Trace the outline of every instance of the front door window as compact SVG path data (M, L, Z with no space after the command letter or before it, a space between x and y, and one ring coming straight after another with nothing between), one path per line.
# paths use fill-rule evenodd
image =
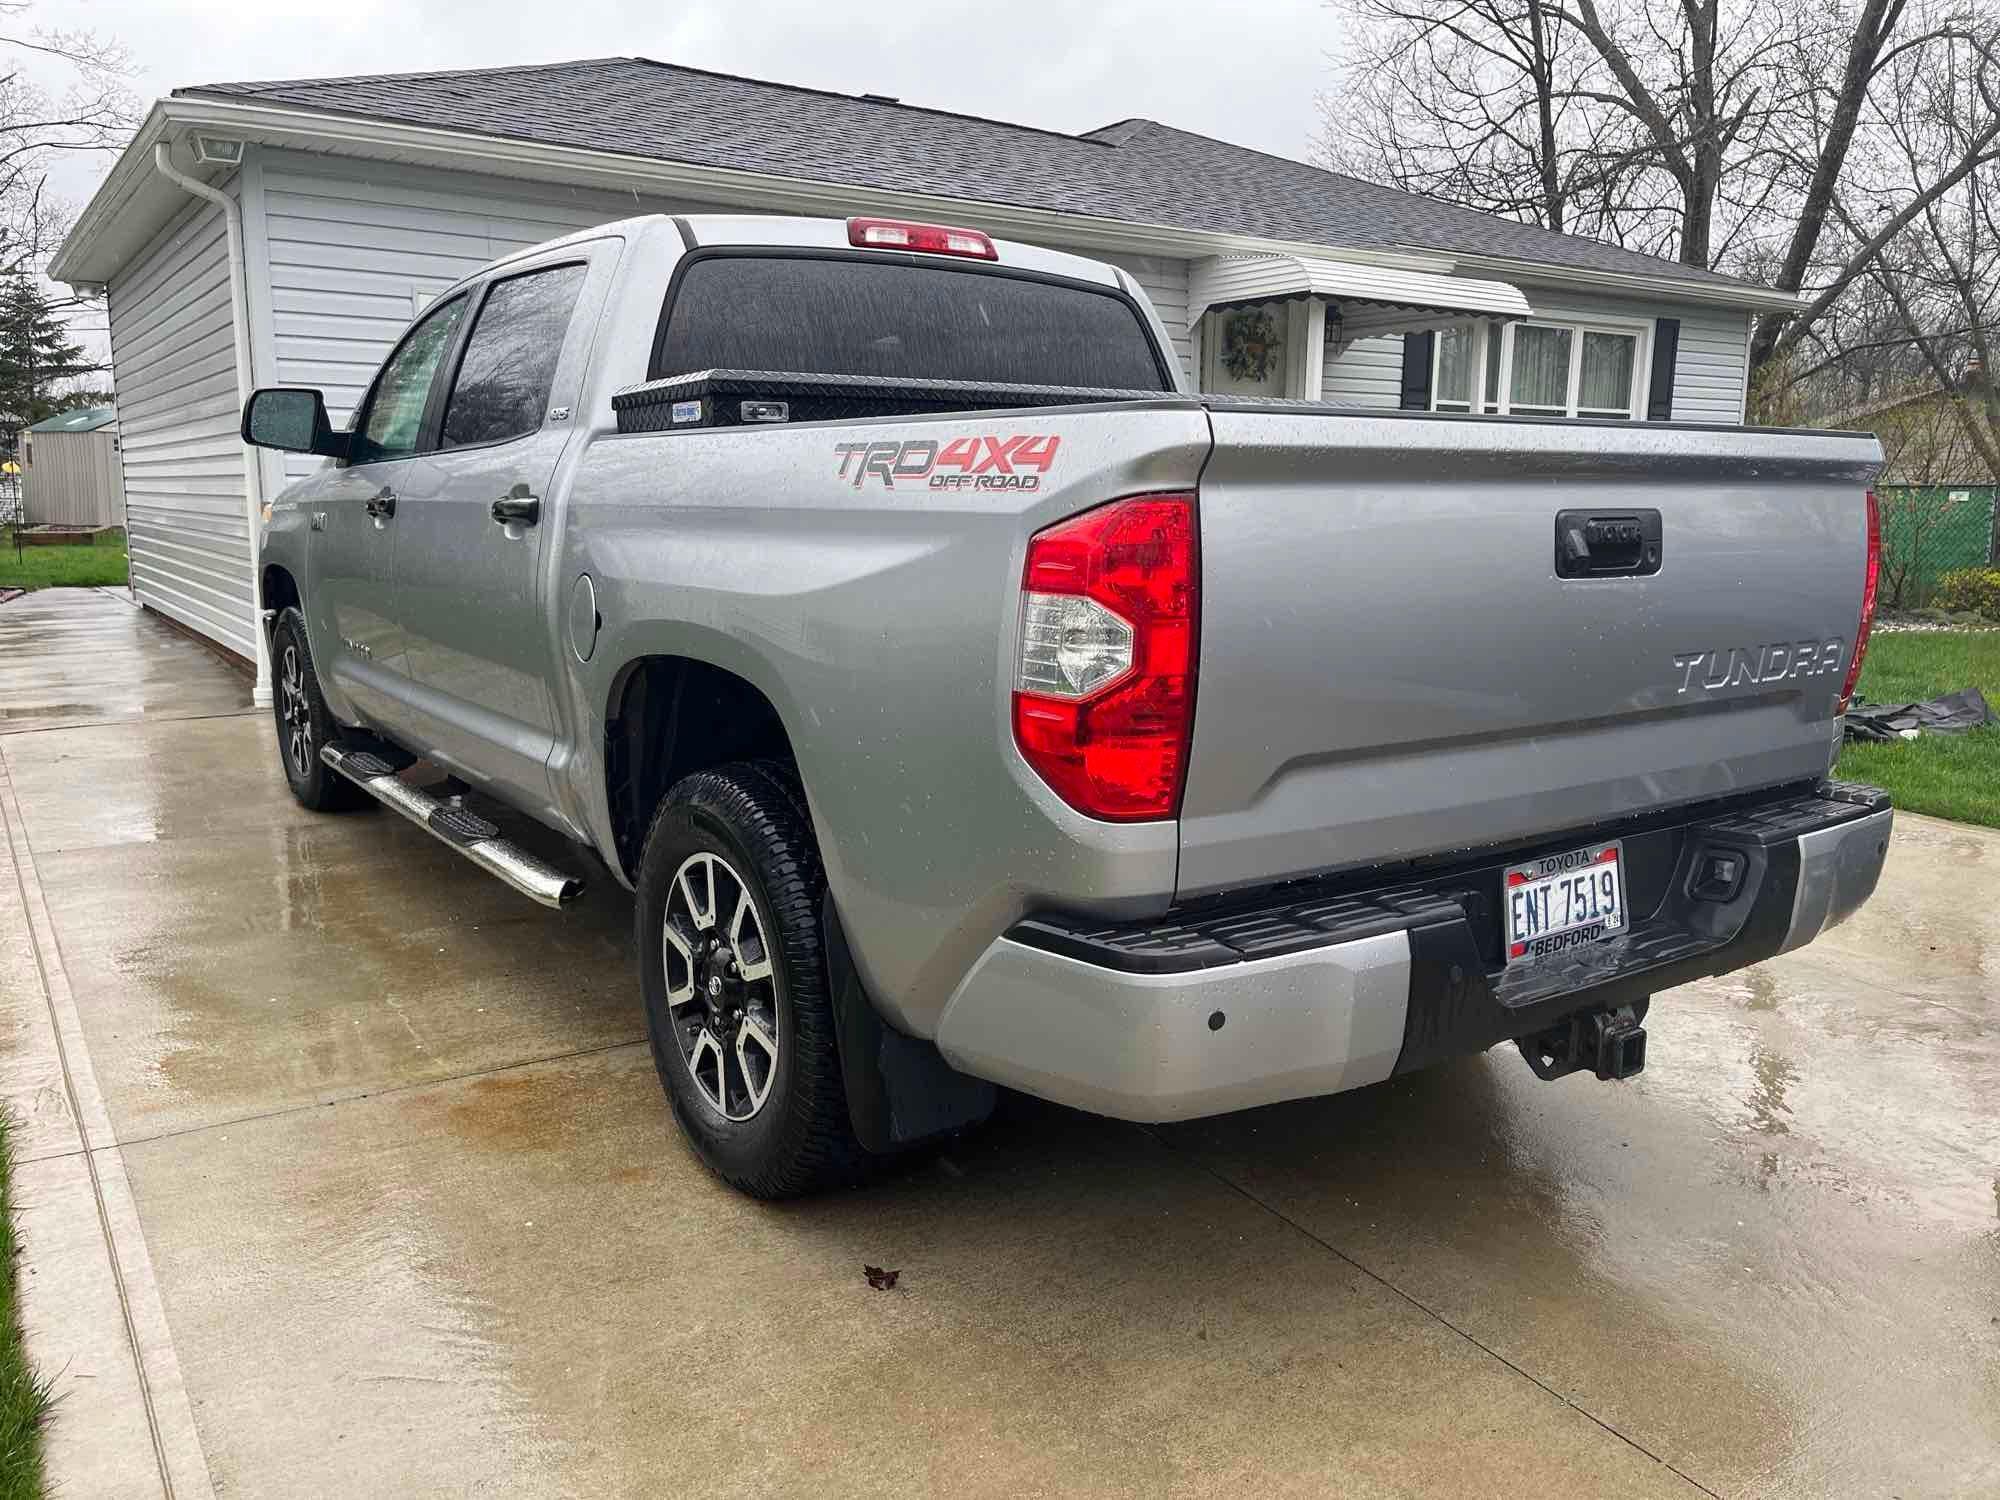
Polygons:
M422 434L424 417L436 371L450 344L467 302L462 294L436 308L414 327L385 365L368 400L358 431L351 462L372 463L407 457L417 450Z

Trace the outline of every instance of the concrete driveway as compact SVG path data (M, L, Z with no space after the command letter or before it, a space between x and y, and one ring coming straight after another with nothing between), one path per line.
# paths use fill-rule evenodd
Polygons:
M1343 1097L1167 1129L1138 1129L1012 1097L976 1137L865 1192L774 1208L748 1203L709 1179L674 1133L641 1036L624 895L602 887L569 915L543 913L388 814L317 818L292 804L243 679L115 594L67 590L0 607L0 808L13 872L0 871L0 1081L12 1111L30 1348L65 1392L49 1441L58 1494L105 1496L984 1494L1988 1496L2000 1481L2000 835L1905 817L1880 894L1862 916L1808 951L1656 1002L1649 1071L1630 1084L1540 1083L1506 1050ZM896 1291L870 1291L862 1262L900 1268Z

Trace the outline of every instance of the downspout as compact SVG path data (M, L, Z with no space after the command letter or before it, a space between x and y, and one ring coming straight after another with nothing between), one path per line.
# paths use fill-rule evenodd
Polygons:
M239 412L255 389L247 298L243 228L239 202L229 194L178 170L172 163L170 145L164 141L155 144L153 161L160 174L186 191L219 206L225 225ZM261 465L255 450L246 445L242 448L246 483L245 491L255 665L254 704L267 707L271 701L269 646L263 624L258 558L258 544L264 498Z

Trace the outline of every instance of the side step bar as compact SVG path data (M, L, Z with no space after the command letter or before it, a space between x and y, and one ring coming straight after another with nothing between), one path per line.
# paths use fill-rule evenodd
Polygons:
M561 910L582 894L584 881L551 865L538 856L502 838L498 827L464 808L447 803L401 781L390 764L371 752L331 744L321 747L321 761L379 801L425 829L494 876L543 906Z

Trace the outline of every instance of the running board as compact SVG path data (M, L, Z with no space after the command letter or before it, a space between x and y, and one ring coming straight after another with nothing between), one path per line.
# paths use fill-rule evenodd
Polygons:
M497 878L543 906L559 910L574 901L584 890L584 881L501 837L500 828L462 807L449 804L401 780L388 762L368 751L332 744L321 747L321 761L382 803L423 828Z

